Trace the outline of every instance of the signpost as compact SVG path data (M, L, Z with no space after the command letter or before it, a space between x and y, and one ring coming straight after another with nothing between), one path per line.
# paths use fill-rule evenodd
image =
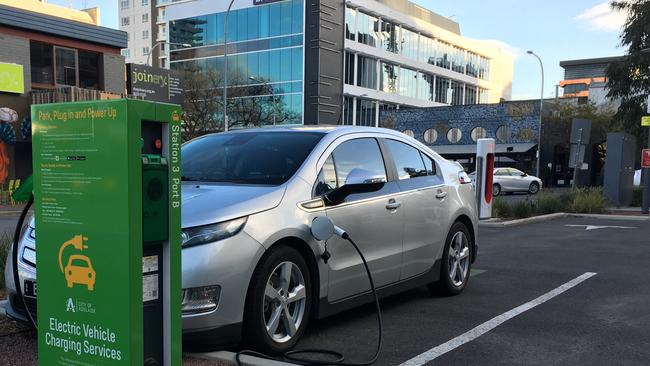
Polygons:
M650 163L648 166L644 166L642 170L642 178L644 189L643 188L642 205L642 213L646 214L650 213ZM648 127L648 142L647 149L643 150L643 158L646 159L646 152L650 147L650 116L643 116L641 120L641 127ZM650 103L647 107L650 114ZM648 98L650 102L650 95Z
M127 64L127 93L137 97L141 97L146 100L166 103L183 104L183 99L182 78L179 72L172 70L156 68L145 65L137 64Z
M479 211L479 219L485 219L491 218L493 193L493 179L495 151L495 140L491 138L482 138L477 140L476 169L476 178L475 187L477 199L477 207Z
M23 65L10 63L6 63L0 62L0 92L7 92L12 93L23 94L25 90L24 76L23 71Z
M120 100L36 105L32 108L35 213L38 230L38 357L40 365L159 365L176 366L181 364L180 267L180 110L174 105L122 99Z

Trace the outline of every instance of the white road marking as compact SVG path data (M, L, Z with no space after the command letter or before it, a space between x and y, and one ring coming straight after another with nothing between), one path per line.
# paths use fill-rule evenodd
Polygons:
M587 225L566 225L564 226L571 227L584 227L586 232L587 231L601 229L611 229L609 228L616 229L636 229L637 227L617 226L607 226Z
M582 275L544 294L537 298L504 313L483 323L463 334L452 339L445 343L431 349L399 365L401 366L421 366L463 345L476 339L492 330L503 323L531 309L548 301L592 277L597 273L587 272Z

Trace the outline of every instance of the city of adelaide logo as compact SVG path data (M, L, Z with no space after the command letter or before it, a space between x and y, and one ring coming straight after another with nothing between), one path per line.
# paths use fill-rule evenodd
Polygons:
M178 112L179 111L173 111L171 117L172 117L172 121L175 122L179 122L180 120L180 116Z
M66 266L64 267L63 255L66 248L71 246L78 251L81 252L89 247L84 243L89 239L80 234L65 242L60 246L58 259L60 270L64 275L68 288L72 288L76 284L85 285L88 291L90 292L94 291L94 287L96 280L96 273L93 268L91 260L86 255L76 254L69 255Z

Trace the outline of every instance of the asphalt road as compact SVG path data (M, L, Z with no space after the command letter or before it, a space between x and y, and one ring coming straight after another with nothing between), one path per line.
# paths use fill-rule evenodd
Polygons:
M0 216L0 238L6 234L9 238L13 238L13 236L15 229L16 223L18 219L18 216Z
M633 365L650 364L650 265L650 222L568 218L505 229L481 229L479 257L474 267L477 271L463 294L455 297L432 297L424 287L382 301L384 324L384 347L377 365L398 365L443 344L449 349L426 365ZM362 361L372 355L377 339L376 320L373 306L364 306L311 324L309 333L297 348L319 347L340 350L352 361ZM553 298L504 322L467 343L468 337L461 338L450 351L446 342L537 298L589 272L598 273ZM590 228L586 225L634 227L630 228Z

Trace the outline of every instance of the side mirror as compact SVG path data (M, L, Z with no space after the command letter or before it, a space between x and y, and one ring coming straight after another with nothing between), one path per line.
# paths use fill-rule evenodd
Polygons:
M330 192L324 196L324 201L326 205L330 206L342 203L349 195L357 193L366 193L375 192L381 189L386 182L386 176L364 169L359 168L355 168L350 171L347 177L344 185Z
M528 176L527 175L527 173L523 173L519 176L524 177Z

